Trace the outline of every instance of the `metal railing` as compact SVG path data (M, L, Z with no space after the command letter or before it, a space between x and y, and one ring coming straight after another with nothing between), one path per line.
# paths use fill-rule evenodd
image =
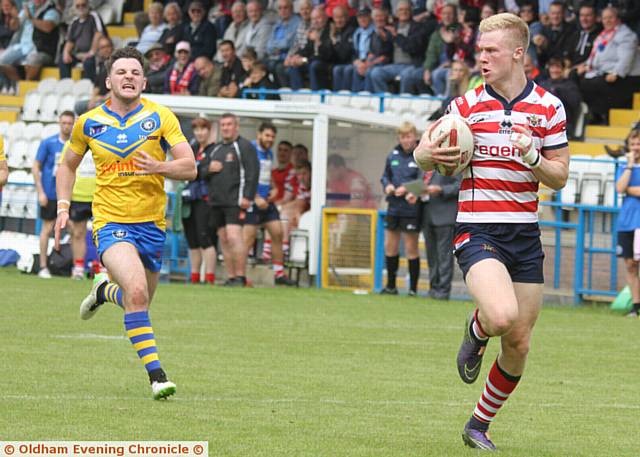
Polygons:
M246 99L249 94L257 95L259 100L265 100L268 95L283 95L318 96L320 104L326 104L328 96L335 97L378 98L378 112L383 113L385 110L385 99L404 99L413 100L436 101L441 102L445 100L444 97L428 95L420 95L398 94L385 93L335 92L328 90L310 91L312 90L270 89L261 88L255 89L246 88L242 90L242 98Z

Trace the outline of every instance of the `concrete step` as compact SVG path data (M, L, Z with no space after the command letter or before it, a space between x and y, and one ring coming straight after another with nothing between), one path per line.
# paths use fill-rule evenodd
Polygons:
M606 153L604 147L606 143L578 142L580 141L569 141L569 150L572 155L577 154L595 156L601 155ZM612 143L607 144L613 148L617 148L619 144Z
M589 125L586 129L585 136L590 139L593 138L605 139L624 140L627 136L629 132L629 128L627 127L598 126L593 125Z
M40 79L53 78L59 81L60 76L58 67L45 67L41 70ZM82 77L82 70L79 68L73 68L72 71L71 78L74 80L80 80Z
M610 109L609 112L609 125L630 128L632 124L640 120L640 110L622 109Z
M134 39L138 37L137 31L134 26L115 26L107 26L107 30L109 34L109 36L114 37L118 37L124 40Z

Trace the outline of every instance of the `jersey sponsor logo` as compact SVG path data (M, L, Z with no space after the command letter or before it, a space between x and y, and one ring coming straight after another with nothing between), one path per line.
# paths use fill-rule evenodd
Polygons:
M468 122L472 124L483 122L487 120L488 118L487 116L481 115L475 115L468 119Z
M128 143L128 138L127 134L123 133L119 134L118 134L116 138L116 144L119 144Z
M127 231L122 229L120 229L112 231L112 236L117 239L123 239L127 237L128 236L128 232Z
M155 119L151 118L147 118L140 123L140 127L143 131L148 132L150 132L156 129L157 123Z
M489 146L485 145L477 145L477 150L479 154L494 157L516 157L520 156L520 153L516 147L511 145L502 145L504 146L492 145Z
M232 152L228 152L230 153L227 153L225 158L225 162L233 162L234 160L234 154Z
M98 124L100 125L95 125L90 127L89 132L89 136L92 137L98 136L106 131L108 127L105 125Z
M98 170L98 175L116 174L121 177L133 176L142 174L142 170L135 166L134 162L129 162L123 163L119 162L115 162L108 165L104 166Z
M391 166L397 166L401 163L397 160L392 160L391 162Z

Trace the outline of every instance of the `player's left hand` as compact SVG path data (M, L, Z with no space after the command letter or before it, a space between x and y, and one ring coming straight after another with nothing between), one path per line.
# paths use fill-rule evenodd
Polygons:
M243 197L241 200L239 207L243 209L247 209L250 207L251 203L248 199Z
M142 150L135 151L138 155L134 157L134 163L137 169L138 169L135 173L139 175L160 174L162 165L163 162L158 161Z
M522 160L533 168L537 168L540 164L541 160L541 155L535 146L531 131L524 127L519 125L514 125L512 128L513 131L510 137L510 141L520 152Z
M260 209L263 210L267 208L268 206L268 202L264 198L257 196L256 195L255 202L256 206Z
M66 227L67 222L69 218L69 211L62 211L57 214L57 216L54 228L54 248L56 251L60 251L60 243L62 230Z

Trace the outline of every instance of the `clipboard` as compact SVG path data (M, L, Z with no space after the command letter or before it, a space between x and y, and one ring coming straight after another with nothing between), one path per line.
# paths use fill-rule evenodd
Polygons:
M425 190L425 186L422 178L406 182L402 184L407 190L409 192L419 197L424 191Z

